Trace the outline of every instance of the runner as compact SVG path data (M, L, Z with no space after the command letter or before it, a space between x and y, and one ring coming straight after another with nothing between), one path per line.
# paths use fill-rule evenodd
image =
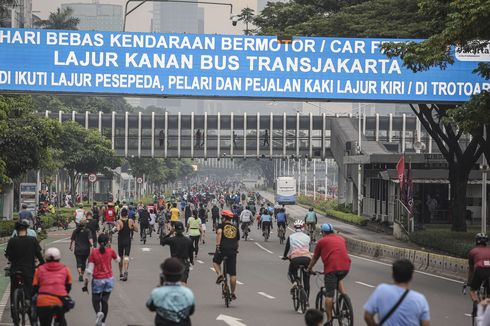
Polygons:
M117 221L116 225L118 232L118 253L121 260L119 263L120 280L127 281L128 277L128 270L130 258L131 242L131 235L132 231L138 232L138 228L134 221L128 218L128 210L125 208L121 208L121 219Z
M92 232L86 227L87 221L85 217L83 217L76 228L72 233L69 249L71 252L73 249L73 244L75 244L74 252L76 259L77 266L77 270L79 275L79 281L82 282L83 280L83 275L86 267L86 263L88 256L89 258L91 248L93 244Z
M191 216L188 221L187 228L187 232L189 236L193 243L193 247L195 256L197 257L199 249L199 243L202 233L202 229L201 220L195 216Z

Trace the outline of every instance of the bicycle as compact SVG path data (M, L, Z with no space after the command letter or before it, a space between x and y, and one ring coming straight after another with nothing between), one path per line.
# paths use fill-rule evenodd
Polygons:
M266 225L264 225L262 226L263 230L263 235L265 242L267 242L269 238L270 234L270 224Z
M298 270L299 274L295 276L295 281L296 283L291 290L291 292L293 303L293 307L295 311L304 314L308 307L308 298L309 296L303 286L305 273L307 273L307 266L300 265ZM283 257L282 260L289 260L287 257Z
M280 242L280 244L283 244L285 239L285 229L283 225L282 225L278 227L278 235Z
M222 286L222 298L224 299L225 305L228 308L232 300L231 292L230 287L231 287L228 281L228 275L226 266L227 266L226 262L227 262L228 257L224 255L222 263L223 267L222 271L223 273L223 281L221 282ZM215 254L216 253L210 252L209 255L214 256Z
M248 237L250 230L249 226L250 222L246 222L242 223L242 228L244 241L247 241L248 239Z
M339 281L338 280L334 294L334 303L332 311L332 320L337 319L340 326L354 326L354 314L352 304L350 299L348 295L340 293L338 289L339 285ZM315 308L325 313L325 308L324 299L326 295L326 290L323 284L316 297L315 304ZM313 275L323 275L323 272L312 272Z
M14 275L15 275L15 283L13 295L12 316L13 322L15 326L26 326L26 315L30 320L30 307L27 303L25 295L24 286L24 282L25 282L23 273L20 271L16 271Z
M483 299L488 297L487 290L487 289L489 285L489 281L488 279L481 283L482 284L477 292L478 297L478 301L473 303L471 316L472 318L472 326L476 325L475 318L476 320L478 308L478 303L482 301ZM463 295L467 295L467 288L470 286L465 282L463 285L463 292L462 290Z
M315 242L316 241L315 237L315 233L316 225L315 223L307 223L307 230L309 237L310 235L311 242Z
M147 238L147 234L149 231L150 226L141 226L140 237L140 241L144 242L142 243L145 244L146 244Z

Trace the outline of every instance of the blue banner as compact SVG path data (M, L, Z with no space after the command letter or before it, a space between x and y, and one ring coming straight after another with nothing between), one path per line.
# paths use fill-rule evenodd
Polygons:
M0 29L0 91L147 95L162 96L224 97L270 99L409 102L466 102L471 95L490 89L490 83L472 72L480 61L490 61L489 55L484 51L477 53L464 53L458 48L455 52L456 62L443 70L435 68L416 74L404 68L400 59L389 59L379 50L384 42L404 42L408 40L335 38L295 38L289 43L279 43L276 37L139 33L13 29Z

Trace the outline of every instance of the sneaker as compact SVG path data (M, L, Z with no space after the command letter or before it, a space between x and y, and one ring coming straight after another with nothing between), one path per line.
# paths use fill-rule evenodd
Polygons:
M78 282L83 282L83 275L80 274L78 280L80 281Z
M122 275L121 273L120 276L119 280L121 280L122 281L124 277L123 273Z
M103 324L102 320L104 317L104 313L102 312L98 312L96 316L96 319L95 326L102 326L104 323Z

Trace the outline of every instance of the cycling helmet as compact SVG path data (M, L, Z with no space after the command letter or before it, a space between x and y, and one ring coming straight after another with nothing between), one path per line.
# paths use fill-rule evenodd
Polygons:
M59 261L61 258L61 254L59 249L54 247L53 247L46 249L44 256L46 261Z
M332 233L334 229L333 230L333 226L329 223L325 223L321 225L321 231L325 233Z
M489 240L487 235L483 233L478 233L477 235L476 233L475 240L477 245L480 244L486 244L488 241Z
M235 215L234 214L232 211L228 210L223 210L221 214L222 217L226 219L233 219Z
M23 229L27 229L31 226L30 225L28 221L24 219L24 220L17 221L15 224L15 230Z
M294 228L300 230L302 230L304 227L304 221L302 220L296 220L294 223Z

